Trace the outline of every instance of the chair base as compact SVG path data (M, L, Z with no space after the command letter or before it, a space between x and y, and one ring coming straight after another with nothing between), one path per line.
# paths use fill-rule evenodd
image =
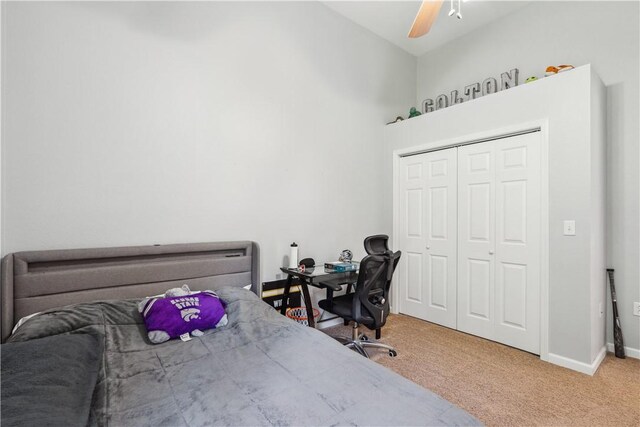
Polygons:
M347 347L357 352L363 356L369 358L369 354L367 353L366 348L374 348L387 350L390 357L394 357L397 356L397 351L391 346L382 343L371 341L368 338L364 333L360 333L358 324L354 322L351 338L341 337L333 337Z

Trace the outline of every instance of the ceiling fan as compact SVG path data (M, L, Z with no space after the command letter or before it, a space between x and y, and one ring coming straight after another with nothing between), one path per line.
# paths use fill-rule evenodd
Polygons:
M439 13L443 3L443 0L424 0L422 3L408 35L409 38L417 38L423 36L429 32ZM457 14L454 5L454 0L450 0L451 4L450 11L448 12L448 16L456 15L458 19L462 19L461 8L461 0L458 0L458 5Z

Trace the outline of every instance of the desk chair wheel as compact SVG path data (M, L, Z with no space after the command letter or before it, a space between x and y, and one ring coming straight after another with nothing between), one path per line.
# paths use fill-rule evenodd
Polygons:
M369 341L369 339L367 335L363 333L361 333L359 337L360 340L365 341Z
M391 357L395 357L397 356L397 352L394 350L389 350L389 356Z

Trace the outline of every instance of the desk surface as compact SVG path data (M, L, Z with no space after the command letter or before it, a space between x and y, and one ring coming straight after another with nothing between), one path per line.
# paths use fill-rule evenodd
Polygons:
M306 268L302 271L296 268L291 268L281 267L282 272L295 275L301 277L305 277L312 278L321 276L343 274L348 275L353 273L357 274L359 270L351 271L336 271L329 268L325 268L323 263L312 267ZM359 267L360 263L355 260L353 263L354 264Z
M324 265L317 265L312 268L306 268L304 272L296 268L286 268L282 267L281 271L291 276L296 276L302 279L307 279L308 284L317 287L326 287L321 285L315 279L322 277L327 279L327 287L337 290L341 289L340 283L347 283L356 279L358 274L358 271L344 272L338 272L334 270L324 268Z
M307 268L303 271L296 268L288 268L282 267L281 270L283 272L301 277L312 278L328 275L335 276L339 275L343 275L348 276L353 274L357 274L357 271L341 272L330 269L325 268L324 265L317 265L311 268ZM354 262L357 266L359 263Z

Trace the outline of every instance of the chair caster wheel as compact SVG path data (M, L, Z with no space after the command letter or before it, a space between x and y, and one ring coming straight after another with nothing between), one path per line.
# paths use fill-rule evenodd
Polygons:
M391 357L395 357L397 356L397 352L394 350L389 350L389 356Z
M363 341L369 341L369 339L367 335L363 334L361 334L359 338Z

